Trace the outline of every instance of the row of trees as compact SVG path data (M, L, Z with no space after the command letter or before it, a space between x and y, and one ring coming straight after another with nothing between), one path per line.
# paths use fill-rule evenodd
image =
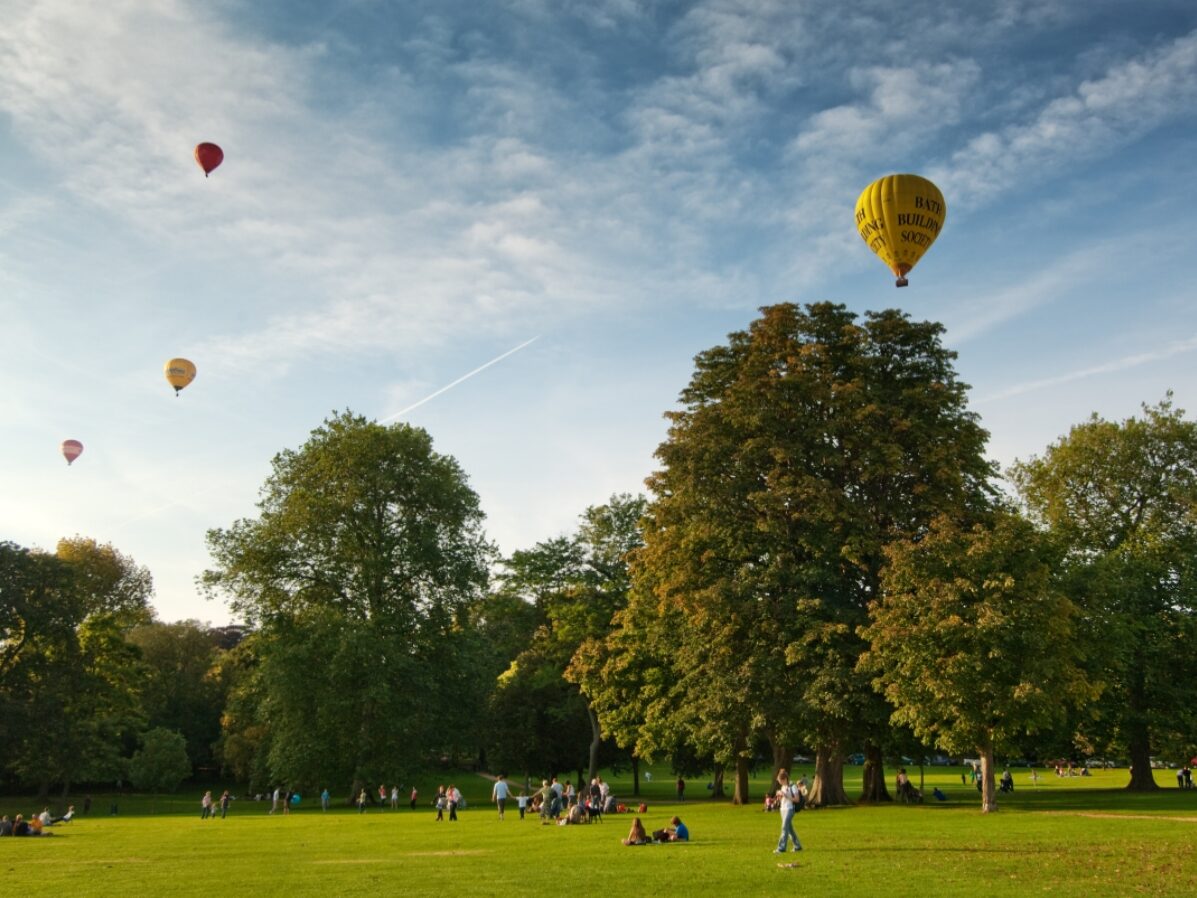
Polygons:
M454 459L437 454L424 431L336 413L299 449L277 455L254 517L208 533L213 565L201 580L209 595L227 600L250 629L245 639L222 646L202 627L148 623L148 574L127 601L89 599L64 629L30 619L27 632L73 633L56 652L28 651L7 618L0 633L0 710L6 735L36 733L20 723L55 701L34 659L95 656L131 679L135 701L64 704L61 719L92 740L97 768L54 767L33 743L7 770L24 780L57 783L118 766L147 726L179 731L194 765L218 764L250 784L343 785L350 795L364 782L401 782L429 764L470 762L515 772L594 771L600 764L669 760L681 774L713 771L716 795L730 772L733 801L748 802L748 772L763 754L777 768L800 749L815 752L814 803L844 803L844 755L864 748L866 800L888 799L882 759L931 749L982 757L986 808L994 807L994 753L1053 755L1098 752L1131 757L1133 788L1151 788L1150 753L1187 753L1197 741L1193 703L1183 694L1197 672L1192 566L1197 555L1197 428L1168 400L1123 423L1091 419L1002 478L985 456L986 433L971 411L938 326L890 310L859 318L840 305L767 307L747 330L699 356L649 481L651 499L620 495L583 513L576 531L500 558L484 536L479 502ZM65 572L74 561L6 547L0 588L36 599L38 577L98 585Z
M240 638L238 628L211 629L194 623L162 624L151 619L151 573L111 546L77 537L60 541L54 553L28 550L9 542L0 543L0 741L5 747L0 777L35 787L42 797L55 785L67 792L75 781L130 781L147 786L178 782L196 766L210 769L216 762L212 748L219 738L224 695L217 659ZM148 772L149 754L132 763L147 731L157 729L175 737L171 776Z

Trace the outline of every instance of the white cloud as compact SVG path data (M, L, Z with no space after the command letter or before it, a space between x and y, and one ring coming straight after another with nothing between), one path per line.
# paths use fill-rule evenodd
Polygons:
M1117 147L1132 142L1170 120L1192 117L1197 110L1197 32L1191 32L1165 45L1110 69L1103 77L1083 82L1070 94L1052 100L1030 121L977 135L964 147L953 154L949 162L929 174L954 201L969 206L981 205L1029 178L1035 179L1081 160L1109 154Z

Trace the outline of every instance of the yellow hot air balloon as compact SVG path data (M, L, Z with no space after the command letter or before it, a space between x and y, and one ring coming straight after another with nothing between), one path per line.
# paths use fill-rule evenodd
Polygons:
M864 189L856 203L855 222L861 238L890 268L897 278L896 287L908 286L907 275L939 235L946 217L946 206L941 191L930 181L915 174L894 174L880 178Z
M190 361L183 358L173 358L164 364L164 373L167 380L174 388L177 396L179 391L191 383L196 375L196 366Z

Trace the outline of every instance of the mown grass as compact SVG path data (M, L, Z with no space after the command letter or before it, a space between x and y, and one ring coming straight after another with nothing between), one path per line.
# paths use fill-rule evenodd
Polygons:
M54 838L0 840L0 869L7 892L25 895L107 896L116 894L185 895L216 894L344 895L359 891L419 895L497 895L529 890L568 893L580 890L615 895L761 895L792 891L821 896L1076 895L1197 895L1197 867L1191 849L1197 837L1197 790L1179 792L1172 771L1158 771L1162 792L1146 796L1126 793L1126 771L1102 770L1087 778L1059 779L1048 773L1033 787L1025 770L1016 772L1016 792L1002 798L998 814L980 815L977 792L952 769L927 768L925 786L944 789L949 802L803 811L795 820L805 851L785 856L796 868L780 868L774 854L778 815L708 800L703 782L690 782L684 805L673 801L673 780L662 768L645 788L647 829L660 828L676 812L689 824L692 844L625 848L620 844L633 815L609 816L605 823L578 827L541 826L532 816L522 822L512 809L501 823L489 802L489 782L463 773L455 781L471 801L458 823L434 823L426 782L418 811L372 809L363 816L342 805L326 814L311 800L287 816L267 814L268 805L239 799L227 820L199 820L199 791L185 796L121 798L117 817L106 816L110 797L95 794L91 816L57 828ZM0 813L34 811L32 800L0 797ZM848 770L849 790L858 789L859 770ZM617 795L631 791L625 779L615 778Z

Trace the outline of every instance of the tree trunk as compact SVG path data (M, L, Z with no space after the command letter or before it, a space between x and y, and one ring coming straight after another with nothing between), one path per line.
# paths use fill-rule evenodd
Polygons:
M816 746L816 766L814 780L808 798L808 803L813 807L821 807L848 804L849 800L843 787L843 754L838 744L830 744Z
M589 751L589 769L586 783L591 782L598 774L598 757L601 740L601 730L596 713L591 706L587 703L587 714L591 725L592 735Z
M861 800L865 802L887 802L892 800L886 784L882 753L880 747L870 742L866 742L865 751L865 761L863 771L863 787Z
M994 762L992 744L980 748L981 772L980 780L982 787L982 813L990 813L998 810L996 796Z
M633 797L639 797L640 791L639 758L634 755L631 758L631 764L633 776Z
M793 751L791 746L775 741L771 737L770 741L773 758L772 779L776 782L778 773L782 770L789 770Z
M1131 778L1126 789L1133 791L1154 791L1158 789L1150 763L1150 739L1146 724L1139 721L1133 721L1130 726L1128 747L1130 758Z
M733 805L746 805L750 803L749 788L749 758L737 755L735 785L732 801Z
M724 777L725 769L722 764L715 764L713 774L713 782L712 799L721 799L726 797L724 785Z

